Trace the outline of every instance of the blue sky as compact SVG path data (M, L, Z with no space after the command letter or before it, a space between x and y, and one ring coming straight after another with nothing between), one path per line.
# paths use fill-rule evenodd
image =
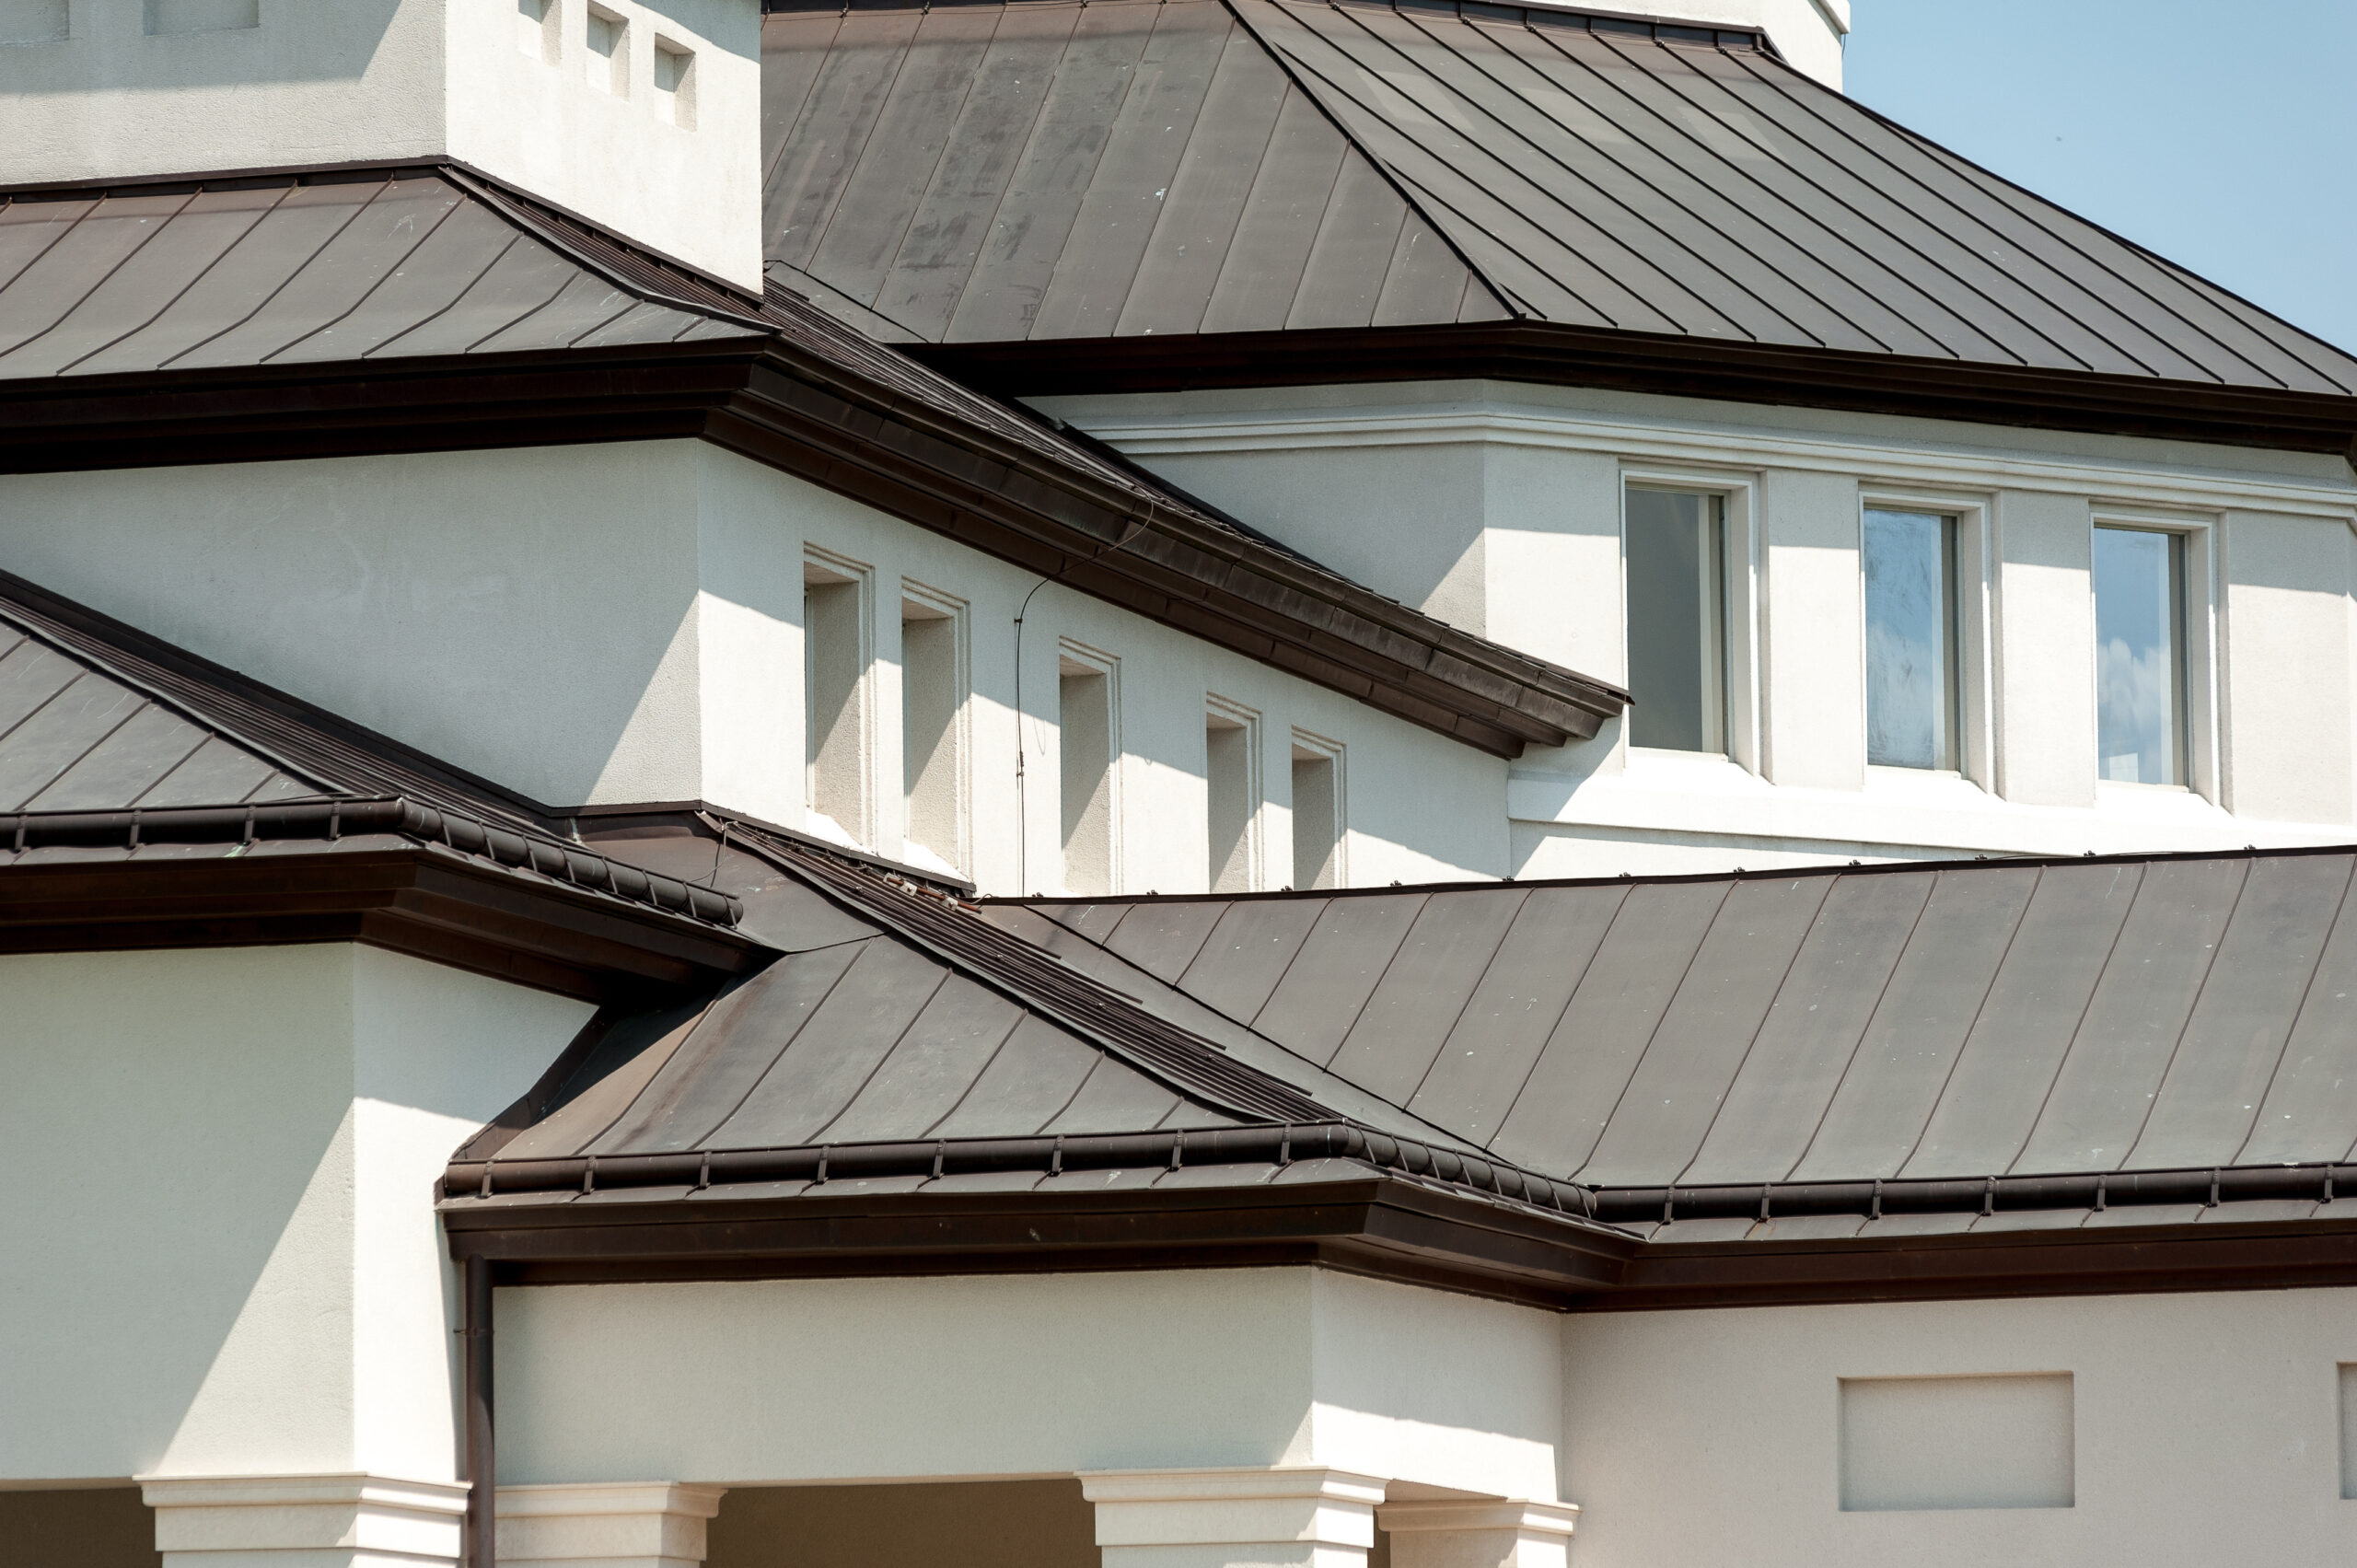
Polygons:
M2203 274L2312 332L2357 353L2357 0L1855 0L1844 75L1851 96L1995 171Z

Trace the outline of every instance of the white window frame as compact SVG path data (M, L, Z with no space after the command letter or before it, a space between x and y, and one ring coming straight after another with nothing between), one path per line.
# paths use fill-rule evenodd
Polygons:
M2188 793L2231 811L2223 789L2223 617L2217 586L2220 518L2216 514L2186 513L2110 504L2098 499L2090 505L2088 531L2089 570L2087 586L2090 625L2085 683L2089 704L2090 767L2096 775L2096 798L2112 792ZM2186 782L2178 786L2130 784L2101 779L2101 761L2092 752L2099 696L2093 628L2095 612L2092 554L2095 529L2119 528L2175 534L2183 539L2184 710Z
M1955 620L1957 630L1958 744L1963 755L1956 769L1937 770L1867 765L1869 779L1960 777L1992 794L1998 785L1997 715L1995 712L1993 500L1986 494L1968 494L1866 483L1860 488L1856 539L1859 567L1859 757L1867 755L1865 611L1864 587L1864 526L1868 509L1936 514L1956 520Z
M1759 654L1762 591L1757 473L1639 466L1623 461L1620 474L1620 595L1624 679L1628 640L1627 495L1633 489L1715 495L1722 503L1724 610L1725 703L1724 725L1727 760L1757 775L1762 771L1761 736L1764 685ZM1709 757L1718 753L1656 752L1660 756ZM1629 746L1625 725L1620 745L1623 753L1642 749Z

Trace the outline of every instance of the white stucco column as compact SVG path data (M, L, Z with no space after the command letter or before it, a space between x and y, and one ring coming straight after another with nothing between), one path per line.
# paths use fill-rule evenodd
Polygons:
M1095 1507L1096 1535L1104 1568L1364 1568L1374 1539L1375 1506L1384 1497L1385 1482L1380 1479L1321 1467L1087 1471L1080 1475L1084 1494Z
M534 1564L569 1564L575 1568L698 1568L706 1554L706 1522L716 1515L726 1488L665 1482L557 1484L501 1487L497 1493L496 1539L498 1562L507 1568Z
M1386 1504L1377 1511L1377 1523L1389 1535L1392 1568L1566 1568L1577 1505L1523 1500L1411 1500Z
M354 1472L297 1475L141 1478L144 1499L155 1510L157 1545L165 1568L446 1568L459 1559L467 1488L446 1482L417 1481Z

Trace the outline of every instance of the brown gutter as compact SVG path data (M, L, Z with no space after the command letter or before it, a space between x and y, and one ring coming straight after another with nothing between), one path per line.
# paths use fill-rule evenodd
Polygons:
M1431 380L1481 379L1605 389L1736 402L1825 408L1893 415L2331 453L2357 458L2357 397L1754 343L1515 321L1499 323L908 345L905 353L962 381L1009 397Z

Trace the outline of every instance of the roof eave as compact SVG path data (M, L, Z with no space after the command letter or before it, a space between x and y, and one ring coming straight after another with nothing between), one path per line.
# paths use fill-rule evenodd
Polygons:
M1968 422L2357 456L2357 398L2293 390L1598 330L1533 321L908 345L905 352L968 383L1009 397L1450 379L1491 379Z

